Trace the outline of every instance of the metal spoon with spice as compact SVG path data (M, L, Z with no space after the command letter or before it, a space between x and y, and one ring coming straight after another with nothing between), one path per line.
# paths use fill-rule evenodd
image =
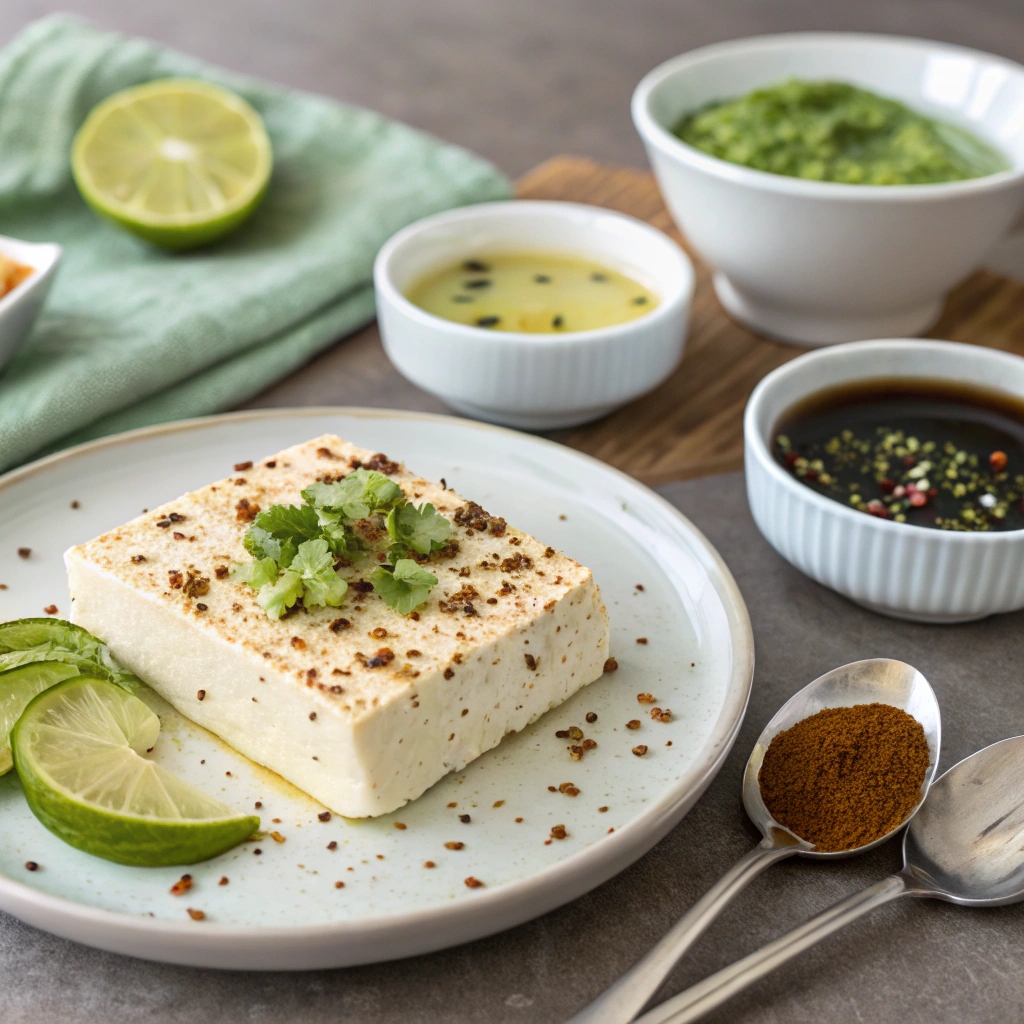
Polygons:
M941 726L937 700L925 677L910 665L890 659L872 659L844 665L816 679L792 697L764 728L748 761L743 780L743 801L748 814L765 838L717 882L643 959L576 1015L568 1024L630 1024L652 999L681 957L731 900L769 865L796 854L820 858L837 858L865 852L888 839L912 817L926 797L938 764ZM790 829L800 827L803 837Z
M799 927L643 1015L635 1024L691 1024L735 994L817 942L875 908L902 896L931 897L967 907L999 906L1024 901L1024 735L994 743L953 766L937 780L903 838L903 870L839 902Z

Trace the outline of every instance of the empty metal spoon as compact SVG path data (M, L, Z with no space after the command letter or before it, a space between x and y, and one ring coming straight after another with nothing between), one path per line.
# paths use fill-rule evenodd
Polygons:
M903 839L903 870L838 903L796 929L644 1014L635 1024L686 1024L695 1021L742 989L833 932L880 905L903 896L932 897L972 908L1024 901L1024 735L994 743L957 764L937 780Z
M743 801L748 814L765 839L743 857L698 901L644 958L628 971L596 999L575 1015L567 1024L630 1024L652 999L684 953L737 893L771 864L795 854L821 858L837 858L865 852L884 841L907 822L927 795L939 761L940 713L935 695L924 676L910 665L890 659L872 659L852 663L830 671L807 685L784 705L763 730L748 761L743 779ZM758 777L764 754L775 735L822 709L873 703L893 705L907 712L923 726L930 753L930 763L917 805L897 828L872 843L842 852L821 852L775 821L762 801Z

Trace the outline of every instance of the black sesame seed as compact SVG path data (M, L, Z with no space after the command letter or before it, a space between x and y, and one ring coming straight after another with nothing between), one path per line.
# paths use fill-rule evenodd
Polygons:
M536 274L534 277L534 282L543 284L550 283L551 279L550 276L543 274Z
M491 315L493 316L487 316L481 317L476 320L476 325L482 327L490 327L495 326L500 323L500 317Z
M463 287L467 289L478 289L490 287L491 284L491 280L487 278L478 278L465 281Z
M632 301L634 305L645 305L648 301L646 296L636 296Z
M560 315L558 315L553 318L552 323L553 328L561 328L564 323L564 318Z
M468 814L462 814L458 816L461 823L470 823L472 817Z
M463 267L467 272L476 273L486 273L490 271L490 266L479 260L471 259L464 262Z
M451 301L455 303L470 303L474 301L474 297L469 295L458 294L451 297Z

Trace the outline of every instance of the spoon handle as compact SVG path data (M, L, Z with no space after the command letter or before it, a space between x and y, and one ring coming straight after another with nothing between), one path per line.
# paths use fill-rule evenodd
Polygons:
M574 1016L567 1024L630 1024L657 992L681 957L735 895L771 864L799 852L796 845L775 846L772 840L766 839L737 862L675 925L652 950L599 996Z
M822 939L873 909L909 892L903 877L894 874L839 902L794 930L691 987L640 1017L635 1024L688 1024L699 1019L743 989Z

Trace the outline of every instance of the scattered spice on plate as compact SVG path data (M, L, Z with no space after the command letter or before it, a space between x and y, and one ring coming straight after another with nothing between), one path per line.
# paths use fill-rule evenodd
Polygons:
M202 921L206 919L206 915L204 911L200 909L188 908L187 912L190 918L195 921Z
M28 547L19 547L17 551L18 556L23 559L28 559L31 555L32 549Z
M193 880L191 874L184 874L179 880L172 885L169 891L171 895L179 896L191 890L193 886Z
M42 610L48 615L58 615L58 609L56 605L52 604L47 606Z
M224 886L229 884L229 878L226 876L222 876L217 884L220 886Z
M637 701L642 704L653 704L656 702L656 698L650 693L639 693L637 696Z
M632 753L636 756L641 757L647 754L648 750L648 746L642 744L632 747Z
M591 711L585 714L585 720L590 724L592 724L598 720L598 717L596 713Z
M345 883L340 880L334 882L334 886L337 890L345 887Z
M444 844L446 849L453 850L459 850L463 849L465 844L459 841L449 841Z
M25 863L25 867L29 872L34 872L39 870L39 864L34 861L30 860Z
M904 710L885 704L876 703L824 709L776 735L766 750L758 778L763 801L775 820L820 850L828 852L850 850L871 843L899 826L919 801L921 788L930 764L930 754L923 726Z
M331 840L327 845L327 849L331 851L337 850L338 845L337 841Z
M473 889L483 887L484 883L472 876L470 876L464 879L464 884L468 887Z
M571 782L563 782L558 786L558 791L563 794L572 797L578 796L581 790Z

